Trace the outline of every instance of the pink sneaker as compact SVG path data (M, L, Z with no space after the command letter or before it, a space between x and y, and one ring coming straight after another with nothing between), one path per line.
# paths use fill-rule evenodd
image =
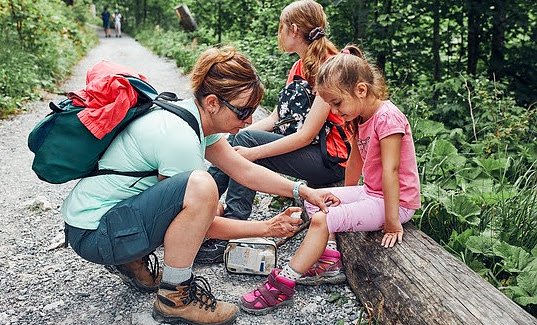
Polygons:
M346 277L342 270L341 253L335 250L325 249L325 250L319 259L307 272L303 274L301 278L297 280L297 284L308 285L335 284L346 282Z
M273 269L265 282L257 288L250 292L243 295L240 300L239 305L241 309L249 313L257 315L264 315L276 308L290 304L294 301L292 298L295 292L295 282L279 275L280 271L279 269Z

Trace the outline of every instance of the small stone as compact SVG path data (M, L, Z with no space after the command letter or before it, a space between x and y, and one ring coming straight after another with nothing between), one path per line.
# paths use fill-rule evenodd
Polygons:
M140 313L133 313L131 319L131 325L158 325L159 323L155 321L149 312L144 312Z
M51 203L50 202L46 197L42 196L38 196L32 200L26 202L26 204L29 208L34 209L38 209L42 211L47 211L52 209L53 208Z
M63 300L59 300L59 301L54 302L46 305L46 306L43 307L43 311L48 311L53 310L59 307L64 305L65 304Z
M315 303L310 303L305 306L305 307L301 309L301 312L305 314L312 314L316 312L317 310L317 304Z
M90 294L88 292L82 291L80 292L79 293L78 291L77 296L85 298L86 297L90 297Z

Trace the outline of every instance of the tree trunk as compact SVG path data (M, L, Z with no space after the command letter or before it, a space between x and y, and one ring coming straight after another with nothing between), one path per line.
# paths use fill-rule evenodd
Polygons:
M441 82L441 68L440 49L441 45L440 36L440 13L441 9L439 0L433 0L432 6L433 18L433 39L432 43L433 65L433 79L435 83ZM438 100L439 94L437 87L435 87L432 95L433 109L436 109Z
M479 57L479 50L481 41L482 29L482 9L483 5L481 0L467 0L468 33L467 45L468 52L467 73L474 75L477 73L477 65Z
M189 8L184 4L176 7L175 6L176 14L179 16L180 20L180 25L188 32L192 32L196 30L197 28L197 24L195 20L191 14Z
M446 251L429 237L411 224L406 224L404 242L388 250L380 246L381 232L342 233L337 235L339 247L342 253L345 272L351 288L369 312L370 316L381 324L410 324L414 325L447 324L536 324L537 320L457 259Z
M502 73L504 66L505 37L506 21L506 12L505 7L507 4L502 0L496 0L494 3L494 7L491 36L491 56L489 66L489 76L494 79L498 80L502 77L503 73Z
M433 22L433 40L432 44L433 64L433 80L438 83L441 79L441 69L440 48L441 44L440 37L440 0L434 0L432 5L433 17L434 17Z

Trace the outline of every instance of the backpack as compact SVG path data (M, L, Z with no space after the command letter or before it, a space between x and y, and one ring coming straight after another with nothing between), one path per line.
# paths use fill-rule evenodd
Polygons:
M166 92L160 94L150 85L137 77L124 76L138 93L138 100L135 106L129 109L122 121L100 140L95 137L82 123L76 114L85 108L74 106L71 100L67 98L56 104L52 102L48 105L52 111L33 128L28 138L28 147L35 155L32 165L34 171L41 180L55 184L59 184L75 179L100 175L112 174L137 177L157 176L158 170L128 172L98 169L98 161L116 136L132 121L148 113L157 107L170 111L185 120L196 133L201 142L198 123L194 115L184 108L167 102L179 100L174 93Z
M279 95L277 108L279 119L274 125L273 132L284 135L289 135L298 131L302 126L312 106L315 96L311 87L308 82L299 75L295 75L292 82L282 89ZM351 149L346 134L341 126L331 121L327 120L324 124L319 133L314 139L311 144L320 144L323 163L328 169L331 164L338 164L347 160ZM347 153L347 157L334 157L329 155L326 144L328 134L334 130L338 132L346 147Z

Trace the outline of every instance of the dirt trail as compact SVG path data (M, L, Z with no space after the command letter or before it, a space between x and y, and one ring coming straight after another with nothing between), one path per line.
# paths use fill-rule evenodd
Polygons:
M27 135L36 123L49 112L48 102L61 96L49 94L44 100L27 104L28 112L0 122L0 324L155 324L150 315L154 295L135 292L124 285L117 277L106 272L103 267L82 260L71 249L53 248L62 238L63 223L59 210L63 199L76 182L59 185L52 185L39 181L31 169L33 155L27 148ZM104 59L131 66L147 77L152 85L159 91L174 91L181 97L189 97L188 81L173 62L156 56L126 35L122 38L106 38L100 33L100 42L74 69L72 75L61 88L62 92L84 88L86 71L95 64ZM236 324L334 324L341 319L347 323L357 318L358 309L352 294L345 285L310 288L300 288L294 306L284 308L270 315L257 317L241 313ZM239 295L259 284L263 277L228 275L221 265L207 267L195 267L197 274L205 276L209 281L217 298L235 302ZM281 250L280 264L287 260L291 251L296 247L296 241ZM339 303L329 302L334 296L340 295ZM258 211L258 215L270 215L270 211Z

